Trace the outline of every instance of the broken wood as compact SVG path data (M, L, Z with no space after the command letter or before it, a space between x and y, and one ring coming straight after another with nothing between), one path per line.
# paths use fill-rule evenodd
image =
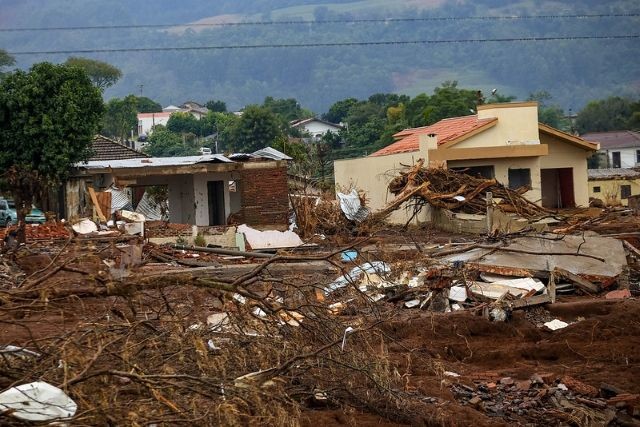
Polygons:
M240 256L258 258L271 258L275 256L274 254L258 252L250 252L235 250L226 249L220 248L215 248L194 246L190 246L174 244L170 246L174 249L201 252L218 254L236 256Z
M573 283L577 287L585 292L592 294L598 293L600 290L599 286L583 278L564 269L559 267L555 267L552 273L557 277L561 277Z
M625 240L622 240L624 246L631 252L635 254L635 256L639 258L640 260L640 250L639 250L634 246L632 244Z
M509 301L508 305L513 309L519 309L533 306L546 304L551 303L551 299L549 295L540 295L531 297L527 298L524 298L512 301Z
M100 205L98 201L97 196L93 188L92 187L88 187L88 191L93 204L99 219L102 222L106 222L107 220L101 209Z

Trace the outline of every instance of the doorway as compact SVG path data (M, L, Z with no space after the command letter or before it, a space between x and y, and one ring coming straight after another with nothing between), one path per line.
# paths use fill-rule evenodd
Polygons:
M209 225L226 225L224 195L224 181L207 181L208 200L209 220Z
M555 168L551 169L541 169L541 184L542 206L546 208L550 208L554 209L575 207L573 172L573 168Z

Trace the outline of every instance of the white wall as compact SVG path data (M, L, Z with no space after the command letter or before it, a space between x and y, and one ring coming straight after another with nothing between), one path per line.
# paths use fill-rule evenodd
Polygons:
M613 152L620 152L621 163L620 168L632 168L640 165L640 162L637 161L638 152L640 152L640 147L633 147L631 148L615 148L604 150L600 150L605 152L608 155L609 159L608 167L614 167L613 160Z
M162 125L166 126L169 120L170 114L164 113L156 113L151 117L138 117L138 134L145 134L149 135L153 126L158 125Z
M324 123L314 121L303 125L303 129L308 132L312 136L320 135L320 136L324 135L328 131L334 133L338 133L339 129L334 126L328 125Z
M195 214L195 224L201 226L209 225L209 215L208 192L207 183L210 181L223 181L224 195L225 220L231 213L231 205L229 187L228 183L233 179L232 173L229 172L225 173L216 173L200 174L194 175L193 183Z

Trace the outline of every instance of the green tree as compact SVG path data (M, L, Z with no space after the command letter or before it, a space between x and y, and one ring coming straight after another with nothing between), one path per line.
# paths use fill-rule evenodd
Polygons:
M279 121L275 114L266 108L255 105L247 106L233 129L233 148L237 150L249 152L255 151L271 145L279 138L283 136Z
M196 135L201 136L201 128L199 120L194 117L191 113L185 112L177 112L172 114L167 123L166 128L170 131L178 134L189 133Z
M576 126L579 133L594 132L600 132L618 130L626 130L634 127L635 120L634 113L640 113L640 102L634 102L629 99L616 96L603 99L589 102L584 109L577 114L576 122Z
M144 152L155 157L168 157L198 155L199 146L193 134L178 134L170 131L163 126L157 125L150 136L147 144L144 149Z
M1 78L4 74L5 73L1 70L5 67L9 67L15 64L15 59L11 56L4 50L0 49L0 76Z
M158 103L147 97L136 97L136 108L138 113L149 113L162 112L162 106Z
M293 120L307 118L313 116L313 113L302 108L296 99L292 98L284 99L277 99L269 96L264 99L263 107L269 110L273 113L278 116L286 123L288 123Z
M276 139L275 141L271 146L275 149L293 158L294 163L300 164L306 162L308 159L308 153L307 148L304 143L289 140L285 135Z
M45 63L33 65L28 72L16 71L7 75L0 83L0 169L11 188L16 205L19 220L23 225L25 216L33 201L40 201L48 190L60 184L67 176L72 165L90 158L92 140L99 128L104 108L100 91L94 86L84 71L75 67ZM24 226L19 234L19 240L24 241Z
M121 71L116 67L104 62L87 58L77 57L69 57L65 63L67 65L78 67L83 69L97 87L103 90L115 84L122 76Z
M531 93L527 99L529 101L534 101L538 102L538 118L539 122L564 131L570 131L571 125L570 121L565 115L563 109L556 105L552 104L553 96L547 91L543 90Z
M208 109L212 112L227 112L227 107L225 102L220 100L211 100L207 102L206 103L205 105L207 109Z
M358 99L352 98L349 98L342 100L335 103L330 107L328 112L323 115L322 118L327 121L334 123L339 123L344 121L349 114L352 107L359 103Z
M128 138L132 130L135 130L137 125L137 100L135 96L131 95L124 98L111 98L106 104L105 113L103 119L102 131L105 135L122 141Z
M474 114L479 101L478 90L459 89L457 81L446 81L441 86L434 89L434 94L429 98L428 107L425 111L425 116L426 122L417 126L433 124L445 118L462 116Z
M216 134L217 152L229 152L233 150L233 133L239 119L239 117L232 113L210 112L207 117L211 116L211 119L215 127L214 131Z

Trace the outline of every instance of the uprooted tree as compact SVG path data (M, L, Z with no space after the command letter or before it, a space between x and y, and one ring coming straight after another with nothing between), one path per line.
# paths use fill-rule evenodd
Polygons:
M0 170L15 200L19 223L23 225L18 234L18 240L24 241L24 218L34 201L41 200L44 194L64 180L71 166L78 162L87 160L91 152L91 141L99 128L104 108L100 90L94 86L88 76L80 68L46 63L35 64L28 72L20 70L10 74L0 82Z

